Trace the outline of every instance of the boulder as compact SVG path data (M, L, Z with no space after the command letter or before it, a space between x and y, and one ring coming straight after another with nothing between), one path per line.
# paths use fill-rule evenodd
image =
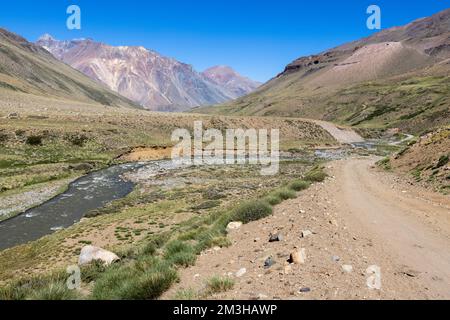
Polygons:
M106 265L110 265L114 262L120 260L118 256L112 252L93 246L88 245L82 248L79 258L78 262L79 266L87 265L95 261L101 261Z
M242 222L230 222L227 227L226 230L229 233L233 231L237 230L241 228L243 224Z

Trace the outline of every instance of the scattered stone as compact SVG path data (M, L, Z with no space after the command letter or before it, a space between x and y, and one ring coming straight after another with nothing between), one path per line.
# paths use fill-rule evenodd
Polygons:
M302 288L298 291L301 293L307 293L311 292L311 289L309 287L306 287Z
M114 262L120 260L118 256L112 252L96 247L88 245L82 248L79 258L78 263L81 266L86 265L92 262L97 261L101 261L106 265L110 265Z
M295 251L290 254L290 258L288 261L289 263L300 264L305 264L306 260L306 249L302 248L302 249Z
M353 272L353 268L352 265L343 265L342 268L344 272L349 273Z
M270 237L269 242L278 242L283 241L283 236L280 234L271 234Z
M20 117L18 113L14 112L15 113L11 113L6 117L9 119L19 119Z
M233 231L237 230L241 228L243 224L242 222L230 222L227 227L226 230L229 233Z
M257 300L267 300L268 298L268 296L260 293L259 295L258 293Z
M286 275L291 273L292 271L292 266L290 265L286 265L284 269L284 274L286 274Z
M313 233L309 230L305 230L303 231L302 232L301 237L304 238L308 237L309 236L313 235Z
M266 259L264 263L264 267L267 269L271 267L275 264L275 260L271 257L270 257Z
M236 277L238 277L238 278L243 276L247 273L247 269L246 268L242 268L237 272L236 273Z

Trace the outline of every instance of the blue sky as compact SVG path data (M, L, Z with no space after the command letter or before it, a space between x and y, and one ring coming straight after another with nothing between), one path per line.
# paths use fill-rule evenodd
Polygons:
M17 0L0 2L0 25L23 36L33 42L43 33L49 33L59 39L87 37L114 45L141 45L194 66L199 72L213 65L230 65L239 72L259 81L266 81L283 70L286 64L301 56L319 52L351 40L370 35L373 31L366 29L366 10L369 5L376 4L382 8L382 28L406 24L415 19L431 15L450 6L450 0L341 0L337 1L269 0L137 0L118 1L96 0ZM78 4L82 11L82 30L69 32L66 27L66 8L72 4Z

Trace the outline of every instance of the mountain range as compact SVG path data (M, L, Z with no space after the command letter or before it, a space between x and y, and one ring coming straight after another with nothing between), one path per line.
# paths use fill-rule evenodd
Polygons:
M83 73L92 79L105 85L110 89L139 104L148 109L156 111L186 111L193 107L223 103L243 96L255 90L261 84L237 74L231 67L221 66L213 67L202 73L195 71L192 66L161 55L156 52L143 47L123 46L113 46L88 39L78 39L67 41L59 41L47 34L39 39L36 44L44 48L57 58Z
M197 108L193 112L220 114L301 117L326 120L340 123L365 127L394 127L403 128L415 132L450 122L450 8L430 17L417 20L404 26L387 29L366 38L337 47L318 54L300 58L287 65L284 71L253 93L229 103L207 108Z
M92 80L80 72L54 58L49 52L19 36L4 29L0 29L0 89L19 93L85 102L117 107L139 107L137 104L125 98Z

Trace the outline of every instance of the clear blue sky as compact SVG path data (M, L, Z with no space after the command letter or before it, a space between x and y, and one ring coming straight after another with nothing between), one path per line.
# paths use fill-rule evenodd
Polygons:
M125 1L87 0L17 0L0 2L0 25L23 36L33 42L43 33L49 33L59 39L87 37L114 45L141 45L194 66L199 71L218 64L230 65L239 72L256 80L265 81L282 71L285 65L300 56L316 53L334 46L369 35L373 32L366 28L366 9L371 4L378 4L382 10L382 28L406 24L415 19L427 16L450 7L450 0L340 0L332 1L276 0L272 1L266 0L129 0ZM66 29L66 8L71 4L80 5L82 12L82 31L70 31Z

